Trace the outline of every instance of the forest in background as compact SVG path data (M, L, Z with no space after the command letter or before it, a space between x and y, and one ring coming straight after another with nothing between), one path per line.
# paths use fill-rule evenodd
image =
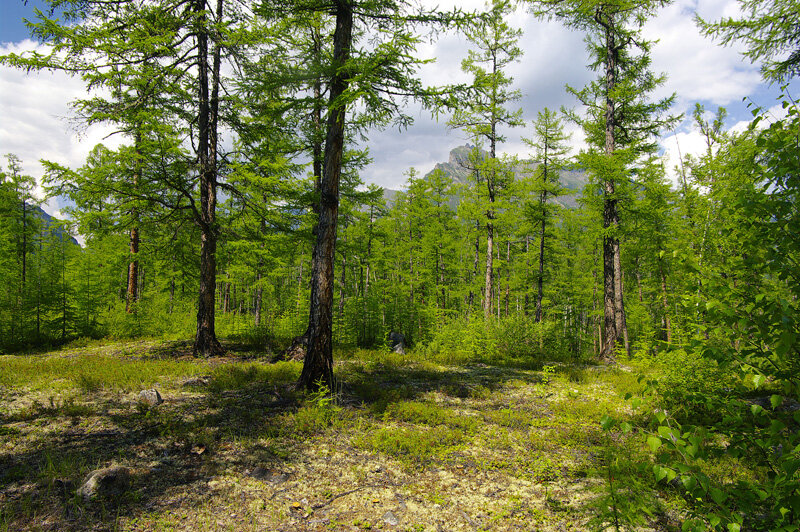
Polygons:
M385 347L389 331L401 332L415 351L486 362L642 360L665 366L667 386L658 390L669 415L657 409L648 443L658 458L652 469L658 481L680 478L703 520L737 531L751 507L771 525L794 531L800 509L797 415L800 320L799 115L791 94L782 96L783 117L753 108L753 122L741 131L725 130L725 110L696 107L693 120L707 142L704 155L682 158L673 187L657 149L657 137L676 123L668 113L673 98L651 99L664 77L649 71L649 47L639 30L664 1L531 2L532 10L585 32L598 80L571 91L583 107L563 114L543 108L534 124L523 124L514 103L520 97L504 69L521 54L507 20L512 4L494 0L482 14L424 11L397 2L297 2L279 6L266 2L249 7L223 1L103 2L59 3L65 25L42 15L31 32L54 47L51 55L3 56L2 62L27 69L65 69L82 75L96 91L74 105L86 123L112 122L131 142L114 151L98 145L80 169L48 163L47 192L70 199L69 222L62 226L37 214L33 181L12 154L4 165L0 201L0 346L12 352L88 337L194 337L197 356L222 354L217 337L241 338L277 351L302 334L310 345L302 380L308 387L332 382L332 346ZM460 148L461 177L438 168L423 176L409 168L405 189L387 202L381 189L361 183L359 172L369 157L358 141L374 127L409 124L403 101L416 98L474 139L474 149ZM797 75L797 38L782 17L793 3L747 0L748 19L698 24L724 42L743 39L754 61L763 62L765 79L782 84ZM464 32L471 46L462 66L473 82L451 87L423 87L414 75L421 62L412 54L423 33L453 27ZM713 484L701 465L707 454L721 452L769 470L767 484ZM498 155L505 127L527 128L531 152L515 158ZM568 192L558 178L567 169L584 172L587 182L572 209L555 202ZM582 125L589 147L568 158L566 119ZM767 389L766 404L736 401ZM64 237L71 230L85 238L81 247ZM702 442L725 440L724 452ZM221 134L233 133L231 146L219 141Z

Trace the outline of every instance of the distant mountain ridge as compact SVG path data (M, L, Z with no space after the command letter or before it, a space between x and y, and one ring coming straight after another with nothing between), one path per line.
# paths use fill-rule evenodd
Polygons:
M441 170L446 175L452 178L454 182L462 184L470 184L470 154L475 147L468 144L454 148L450 151L448 161L436 163L433 169L424 176L427 177L436 170ZM577 208L577 201L588 179L584 171L566 169L559 171L559 183L573 193L550 200L567 208ZM538 167L539 163L529 160L522 160L514 170L516 177L523 172L533 172ZM384 197L388 205L393 204L400 190L384 189Z
M74 245L79 246L78 241L61 226L57 223L63 221L49 214L38 205L32 204L27 204L27 208L29 208L32 215L41 219L44 223L45 229L51 230L60 240L65 240L65 234L69 239Z

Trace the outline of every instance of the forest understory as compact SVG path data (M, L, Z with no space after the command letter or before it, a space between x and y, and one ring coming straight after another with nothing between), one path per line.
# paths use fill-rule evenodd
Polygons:
M458 364L376 351L353 350L337 353L337 388L332 395L299 393L295 388L301 362L270 362L271 356L247 346L225 344L227 356L200 360L189 356L190 344L158 341L117 342L101 341L34 355L0 357L0 435L0 529L5 530L544 530L593 530L613 525L614 514L636 505L644 518L637 530L676 530L686 504L678 491L666 484L648 494L640 487L651 474L637 467L636 460L648 461L649 450L639 434L640 420L622 396L642 392L637 366L586 366L578 364L529 364L527 368L473 362ZM115 465L129 468L130 480L120 495L85 499L75 493L91 470ZM603 431L601 421L610 414L634 424L631 432ZM141 389L158 389L164 402L151 407L138 399ZM719 465L730 475L747 475L733 464Z

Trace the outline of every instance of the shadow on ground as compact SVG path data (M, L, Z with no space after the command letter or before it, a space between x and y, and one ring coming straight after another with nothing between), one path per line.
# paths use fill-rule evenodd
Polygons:
M314 436L306 432L299 437L290 417L307 402L285 377L270 381L270 371L244 371L224 387L212 381L198 393L183 393L179 390L162 405L151 408L100 393L89 395L85 404L38 406L23 413L0 415L0 435L10 438L9 451L0 450L0 529L79 530L113 530L120 517L133 518L143 514L191 507L209 500L209 481L224 471L245 475L253 468L284 470L299 454L304 437ZM436 368L414 363L399 364L347 361L337 365L339 401L361 415L379 415L395 402L412 400L434 391L452 398L484 397L515 380L529 385L541 379L535 372L477 364L458 368ZM74 494L88 471L113 464L126 465L133 472L131 488L121 498L87 503ZM191 356L191 342L171 342L134 355L163 360ZM227 344L229 362L257 359L245 345Z

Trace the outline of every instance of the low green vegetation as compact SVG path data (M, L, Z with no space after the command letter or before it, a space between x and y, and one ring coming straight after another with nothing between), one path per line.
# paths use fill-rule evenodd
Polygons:
M220 528L216 515L230 516L223 528L254 530L302 526L380 528L388 511L408 530L432 530L455 521L469 527L507 529L516 527L592 529L637 527L642 530L677 530L696 515L697 507L676 484L659 482L666 442L653 452L652 423L631 400L669 405L678 373L666 357L663 367L649 359L616 367L539 362L539 370L481 363L463 366L440 364L423 355L399 355L361 350L340 353L344 359L336 366L337 390L302 394L293 387L302 365L298 362L273 362L230 344L230 355L217 361L183 360L175 343L98 343L30 356L6 356L0 359L5 376L12 370L15 376L2 381L0 417L0 530L36 529L45 520L60 530L111 529L119 530ZM753 483L765 480L770 472L745 458L735 459L721 451L725 442L709 443L693 471L721 483ZM132 473L131 484L122 498L89 502L75 497L75 491L90 470L114 464L127 466ZM153 407L137 401L139 389L157 387L166 402ZM668 390L646 384L659 378L671 384ZM673 408L675 415L706 415ZM715 386L715 375L697 372ZM94 381L85 380L90 360ZM59 386L45 386L58 373Z

